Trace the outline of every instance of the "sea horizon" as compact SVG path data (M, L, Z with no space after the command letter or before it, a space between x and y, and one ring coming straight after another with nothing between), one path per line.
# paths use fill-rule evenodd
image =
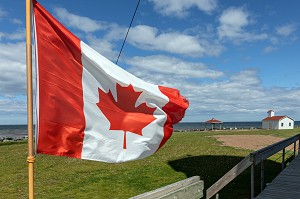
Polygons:
M0 138L23 138L27 136L27 124L20 124L16 125L12 124L4 124L0 125ZM221 129L225 130L226 129L261 129L262 122L260 121L239 121L237 122L223 122L221 125ZM174 125L174 131L200 131L206 129L210 129L212 125L208 124L205 124L205 122L181 122L179 123ZM296 122L294 124L295 128L300 127L300 121L294 121ZM216 129L220 129L220 125L216 123L215 127Z

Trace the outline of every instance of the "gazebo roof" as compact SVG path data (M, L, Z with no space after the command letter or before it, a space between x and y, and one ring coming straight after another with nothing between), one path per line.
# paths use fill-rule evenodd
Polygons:
M223 123L223 122L214 118L212 118L212 119L205 122L205 123L209 123L213 124L218 123Z

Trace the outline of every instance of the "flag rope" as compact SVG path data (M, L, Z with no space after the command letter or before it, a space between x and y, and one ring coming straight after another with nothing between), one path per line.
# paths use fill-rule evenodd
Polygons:
M34 161L33 138L33 114L32 83L32 54L31 27L31 12L32 4L31 0L26 0L26 61L27 83L27 119L28 141L28 155L27 159L28 165L28 179L29 199L33 199L34 197Z
M117 59L116 64L117 64L121 54L126 40L130 29L133 21L135 17L137 11L140 1L140 0L138 2L132 18L128 29L125 37L121 48Z

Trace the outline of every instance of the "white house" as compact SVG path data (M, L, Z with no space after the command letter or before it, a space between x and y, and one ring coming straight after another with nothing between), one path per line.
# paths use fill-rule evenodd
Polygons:
M275 112L272 110L270 110L266 113L268 113L268 117L264 118L262 121L262 129L294 129L294 119L291 118L287 116L275 116Z

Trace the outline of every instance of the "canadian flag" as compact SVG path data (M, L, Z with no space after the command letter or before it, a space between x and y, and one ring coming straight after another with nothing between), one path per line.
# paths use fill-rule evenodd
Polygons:
M37 147L37 153L64 156L108 162L122 162L144 158L156 152L169 138L172 134L173 124L177 123L182 119L189 104L187 100L179 94L178 90L148 83L132 75L116 65L95 51L70 32L35 0L33 4L35 25L38 81L37 90L37 102L38 106L36 143Z

